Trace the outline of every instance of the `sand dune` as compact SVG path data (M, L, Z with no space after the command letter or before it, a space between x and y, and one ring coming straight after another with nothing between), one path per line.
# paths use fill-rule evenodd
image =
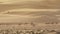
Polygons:
M28 1L26 0L27 1L23 0L19 1L21 0L16 0L16 3L15 0L11 0L13 1L7 1L8 4L4 4L4 2L0 3L0 11L2 11L14 9L26 8L30 9L28 8L33 9L60 9L60 1L59 0L55 0L51 1L53 0L47 0L49 1L45 0L42 1L38 0L29 0ZM11 4L8 3L11 2ZM22 1L22 2L21 3L21 1ZM13 3L12 4L12 2L13 2Z
M10 31L10 30L13 31L12 33L15 32L16 33L17 31L19 31L19 30L24 30L25 29L25 30L27 29L28 30L30 29L30 30L34 30L35 33L35 30L41 30L41 29L44 30L44 34L46 33L48 33L48 34L52 34L51 32L48 32L52 30L56 31L55 33L57 32L60 31L60 0L0 0L0 33L5 33L7 29L7 30ZM11 32L6 32L10 34ZM17 30L15 31L15 30ZM12 29L12 30L11 30ZM46 30L46 31L45 31ZM2 31L2 32L1 31ZM54 34L54 33L53 33Z

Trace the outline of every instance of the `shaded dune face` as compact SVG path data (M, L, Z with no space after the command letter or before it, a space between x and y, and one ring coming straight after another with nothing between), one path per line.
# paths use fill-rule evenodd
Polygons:
M47 16L42 15L44 16L20 16L8 15L4 15L6 16L1 16L0 19L0 23L44 23L42 24L47 23L56 23L57 22L58 24L59 20L55 17Z

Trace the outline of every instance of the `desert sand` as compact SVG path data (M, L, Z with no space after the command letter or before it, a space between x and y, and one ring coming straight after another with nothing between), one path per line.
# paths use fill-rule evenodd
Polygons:
M0 0L0 34L60 34L60 0Z

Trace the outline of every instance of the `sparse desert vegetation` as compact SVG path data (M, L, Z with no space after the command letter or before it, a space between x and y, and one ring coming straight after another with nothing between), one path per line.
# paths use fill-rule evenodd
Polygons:
M39 29L36 23L36 24L37 27L33 26L33 27L30 27L31 25L29 26L26 24L19 25L19 24L18 25L16 24L16 25L6 25L6 24L5 25L0 25L0 34L59 34L60 33L60 31L59 31L60 28L58 27L59 25L57 26L57 25L51 25L49 26L49 25L45 25L43 26L43 23ZM56 30L57 28L58 30ZM26 25L27 25L27 26ZM56 27L57 26L57 27ZM30 27L30 28L29 27Z

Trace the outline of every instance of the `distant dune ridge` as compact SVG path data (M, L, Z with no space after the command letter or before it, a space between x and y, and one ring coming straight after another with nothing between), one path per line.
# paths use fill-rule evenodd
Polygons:
M3 11L13 9L18 9L25 8L29 8L32 9L30 8L35 9L60 9L60 0L5 0L7 1L3 0L0 0L1 4L0 2L0 8L1 10L0 11Z

